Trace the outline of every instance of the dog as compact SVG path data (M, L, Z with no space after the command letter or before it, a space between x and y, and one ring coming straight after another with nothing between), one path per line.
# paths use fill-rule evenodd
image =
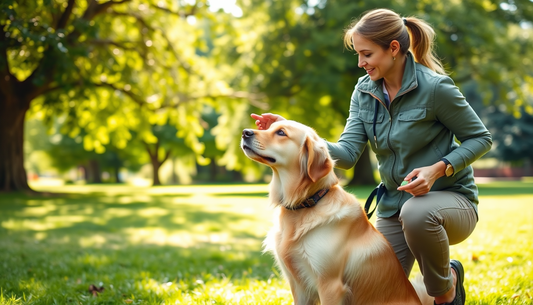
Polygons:
M268 198L275 207L274 224L264 242L265 252L272 252L283 275L289 283L295 304L366 304L433 304L433 299L427 294L422 280L418 277L413 286L406 276L391 246L369 221L357 199L342 188L333 170L335 163L330 156L326 144L312 128L294 121L280 121L272 124L268 130L258 130L246 129L242 131L241 147L246 156L255 161L271 167L273 174Z

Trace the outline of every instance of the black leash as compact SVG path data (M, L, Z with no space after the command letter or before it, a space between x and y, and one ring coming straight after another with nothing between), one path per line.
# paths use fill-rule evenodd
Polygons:
M385 186L384 185L382 181L371 193L366 202L364 208L366 214L368 219L370 219L375 211L379 203L379 202L386 190ZM373 210L369 212L369 210L371 206L373 201L376 196L377 196L375 206Z

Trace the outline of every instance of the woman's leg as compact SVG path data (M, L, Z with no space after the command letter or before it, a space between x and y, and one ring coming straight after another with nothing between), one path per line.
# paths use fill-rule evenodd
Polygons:
M404 233L402 229L402 225L398 218L398 214L388 218L382 218L378 217L376 221L376 227L385 237L391 245L395 253L401 264L406 275L409 276L414 263L414 257L409 248L405 239Z
M418 263L421 271L424 276L424 280L428 294L432 296L441 296L449 292L454 285L454 277L451 272L450 265L449 245L460 243L468 237L474 229L477 222L477 215L470 201L461 194L445 191L435 191L422 196L409 199L403 206L399 217L408 246Z

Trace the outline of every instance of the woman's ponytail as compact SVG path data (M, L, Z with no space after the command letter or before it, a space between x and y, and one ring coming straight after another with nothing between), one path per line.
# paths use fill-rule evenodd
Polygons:
M423 65L440 74L446 75L446 73L440 61L434 53L434 47L435 33L432 27L424 21L415 17L404 18L405 22L404 22L410 33L410 48L415 58L415 61Z

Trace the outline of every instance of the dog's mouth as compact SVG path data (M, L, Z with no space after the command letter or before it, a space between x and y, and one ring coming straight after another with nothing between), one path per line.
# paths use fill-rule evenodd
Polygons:
M253 150L252 148L244 144L243 143L242 148L245 152L249 152L271 163L275 163L277 161L274 158L262 155Z

